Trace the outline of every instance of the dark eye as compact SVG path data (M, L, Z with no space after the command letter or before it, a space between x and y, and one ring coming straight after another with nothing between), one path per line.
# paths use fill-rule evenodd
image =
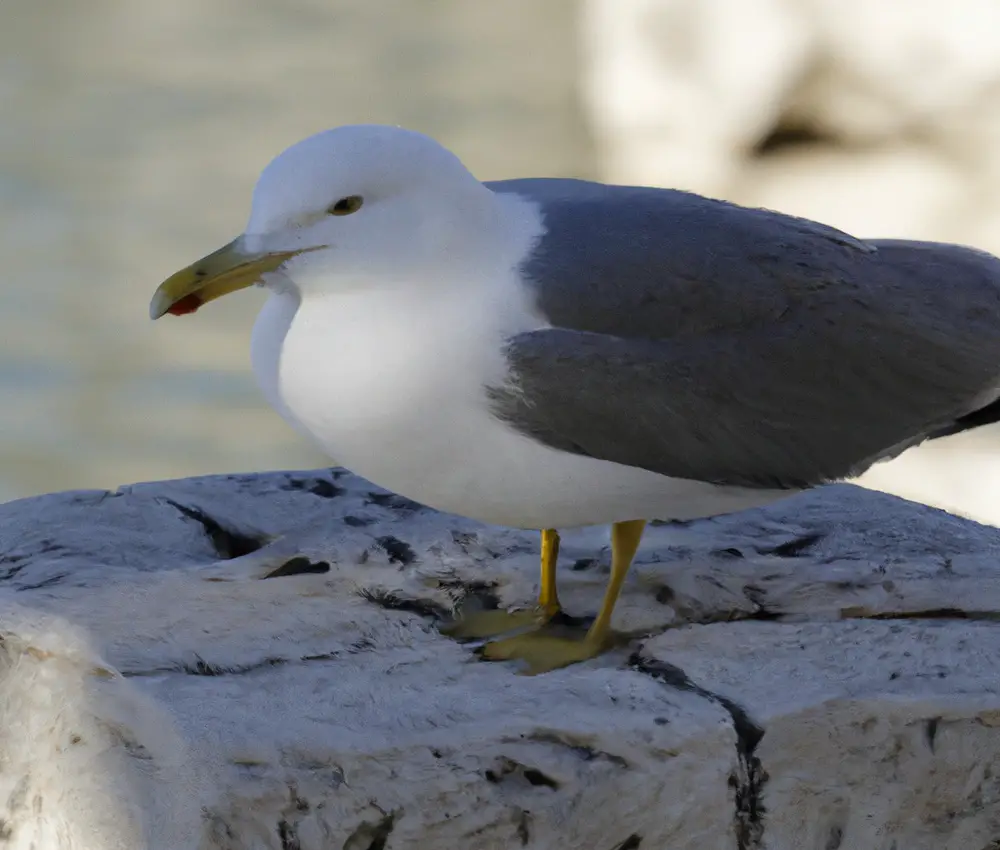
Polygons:
M350 215L360 209L363 204L363 198L358 195L353 195L342 198L336 202L327 209L328 214L338 216Z

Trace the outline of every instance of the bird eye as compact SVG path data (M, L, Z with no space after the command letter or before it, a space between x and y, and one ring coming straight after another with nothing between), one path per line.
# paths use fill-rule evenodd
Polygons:
M357 195L353 195L342 198L328 208L326 213L336 216L342 216L349 215L360 209L363 204L363 198Z

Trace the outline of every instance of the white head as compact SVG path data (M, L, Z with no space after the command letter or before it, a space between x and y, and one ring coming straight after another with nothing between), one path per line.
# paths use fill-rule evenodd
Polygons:
M280 269L282 276L269 275L267 282L290 281L304 293L319 286L330 290L421 276L421 269L437 269L472 256L494 216L494 195L467 170L456 156L427 136L400 128L359 124L321 132L286 149L265 168L255 187L251 212L245 234L166 280L158 289L149 308L154 319L166 312L187 314L208 301L261 280L266 274Z

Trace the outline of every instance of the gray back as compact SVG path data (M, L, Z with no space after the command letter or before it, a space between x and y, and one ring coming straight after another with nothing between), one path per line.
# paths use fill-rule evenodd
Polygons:
M892 240L861 241L830 227L764 210L753 210L670 190L602 186L581 181L529 180L490 184L495 191L515 191L541 202L548 233L522 268L554 330L523 334L508 341L513 386L489 388L498 417L552 446L681 477L753 486L801 487L849 477L995 399L1000 387L1000 259L960 246Z

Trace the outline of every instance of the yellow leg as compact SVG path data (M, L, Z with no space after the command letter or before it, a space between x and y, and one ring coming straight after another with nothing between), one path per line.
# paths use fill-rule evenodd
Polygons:
M644 519L617 523L612 526L612 559L611 574L599 612L584 638L576 640L558 637L537 631L492 642L483 647L482 656L490 660L507 660L518 659L527 662L528 674L543 673L594 657L608 649L613 641L611 626L612 615L622 587L641 540L646 524Z
M561 611L558 599L556 569L560 539L556 530L546 529L541 532L541 581L537 606L530 609L515 611L494 610L473 612L442 628L442 633L458 638L469 638L490 637L529 627L536 628L543 625Z
M546 529L541 531L541 566L540 573L541 583L538 603L541 610L547 614L547 619L555 615L561 608L558 600L556 568L559 550L560 540L558 532L552 529Z
M646 524L646 520L635 520L613 524L612 529L612 557L611 574L598 615L588 631L585 641L605 642L609 633L613 611L618 599L625 579L639 547Z

